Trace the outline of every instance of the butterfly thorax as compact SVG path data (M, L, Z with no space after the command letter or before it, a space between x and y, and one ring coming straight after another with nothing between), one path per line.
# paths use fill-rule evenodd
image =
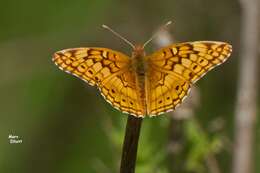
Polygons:
M145 52L142 46L136 45L132 53L132 65L134 69L137 73L139 75L143 76L146 70L146 62L144 58L145 58Z

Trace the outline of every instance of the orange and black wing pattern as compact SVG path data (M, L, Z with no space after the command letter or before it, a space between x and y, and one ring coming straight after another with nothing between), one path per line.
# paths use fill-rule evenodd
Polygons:
M129 65L130 61L129 57L119 52L105 48L73 48L71 49L66 49L55 53L53 57L54 63L62 70L79 78L93 86L96 86L100 91L103 97L112 105L123 112L131 114L136 116L140 116L144 114L144 108L139 98L138 90L136 83L136 78L135 74L131 69Z
M225 62L228 58L232 52L232 48L230 44L222 42L210 41L198 41L194 42L191 42L175 44L165 47L151 55L148 59L148 65L149 69L148 76L148 89L147 93L149 98L148 107L148 112L152 115L156 115L173 110L177 106L185 99L189 91L191 85L193 84L203 76L209 71L215 67Z

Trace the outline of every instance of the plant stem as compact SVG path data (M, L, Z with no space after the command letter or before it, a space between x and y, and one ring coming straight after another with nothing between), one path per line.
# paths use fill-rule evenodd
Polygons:
M237 95L237 101L235 111L235 121L234 138L233 173L249 173L254 172L255 164L255 145L254 147L255 142L257 110L258 110L257 102L257 98L259 90L257 85L259 81L258 71L259 67L258 65L259 59L259 38L260 34L259 29L260 21L259 23L260 12L259 14L260 6L259 0L240 0L242 18L241 23L241 47L236 49L240 51L240 57L241 59L239 71L240 71Z
M135 171L135 166L137 153L138 143L141 127L142 122L142 118L137 118L131 115L128 115L128 118L125 132L125 136L123 146L122 155L121 160L120 173L134 173Z

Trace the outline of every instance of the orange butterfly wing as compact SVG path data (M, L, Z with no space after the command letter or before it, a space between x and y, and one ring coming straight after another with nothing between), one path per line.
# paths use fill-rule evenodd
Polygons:
M112 50L104 48L74 48L72 49L66 49L55 53L53 57L53 61L60 69L77 77L83 80L91 85L97 86L101 93L104 98L111 104L116 108L126 113L132 114L137 116L144 115L144 108L137 91L139 91L136 84L136 73L133 72L130 67L130 61L129 57L119 52Z
M147 82L148 88L147 94L149 99L147 105L147 112L152 115L157 115L175 109L186 97L189 91L191 84L193 84L210 70L226 61L229 56L230 56L232 49L231 45L223 42L205 41L198 41L194 42L190 42L171 45L160 50L148 57L148 68L149 66L148 74L148 78Z
M78 48L62 50L54 54L53 60L60 69L74 75L90 84L98 87L103 97L116 108L124 112L140 117L147 115L156 115L173 110L185 99L188 94L191 85L216 66L222 64L230 55L232 50L231 45L222 42L204 41L190 42L171 45L160 50L151 55L144 58L147 67L145 74L145 88L141 88L138 84L140 78L134 69L131 61L129 57L119 52L104 48ZM145 95L145 98L141 97Z

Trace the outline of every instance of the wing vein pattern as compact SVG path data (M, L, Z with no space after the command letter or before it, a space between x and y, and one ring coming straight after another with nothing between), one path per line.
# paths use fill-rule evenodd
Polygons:
M96 86L100 91L102 96L113 106L123 112L131 114L137 116L143 116L145 109L143 106L141 99L136 92L141 90L136 86L137 80L136 73L132 69L130 65L130 58L122 53L110 49L102 48L91 47L89 48L78 48L66 49L58 52L54 54L53 59L55 63L60 69L77 77L83 80L93 86Z

